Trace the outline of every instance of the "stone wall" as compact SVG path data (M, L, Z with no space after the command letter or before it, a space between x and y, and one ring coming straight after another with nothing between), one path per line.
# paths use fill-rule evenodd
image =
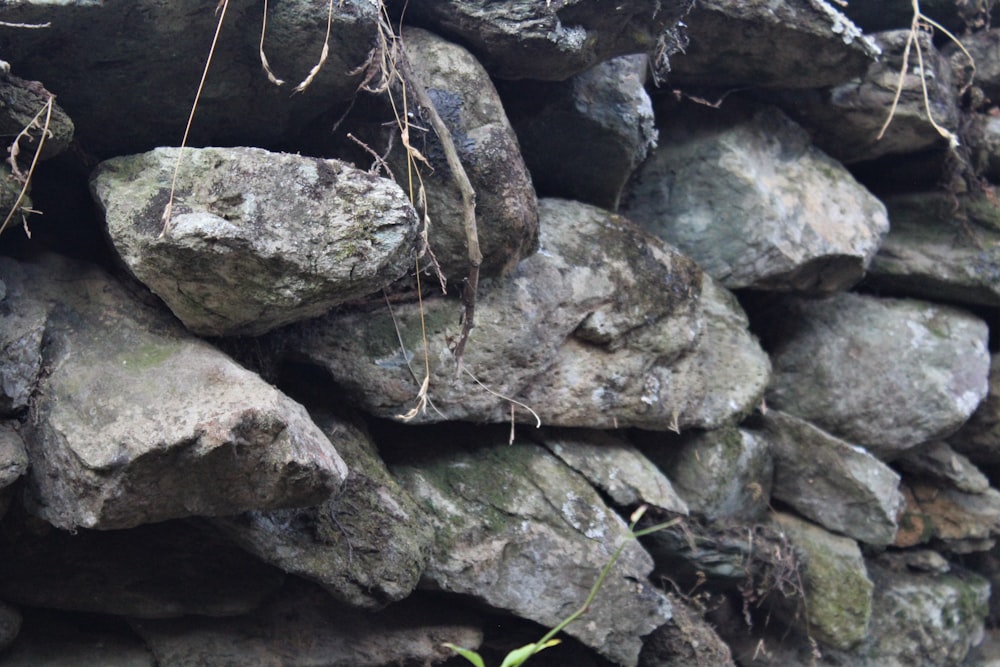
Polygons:
M918 23L909 0L874 2L692 0L285 0L245 1L145 0L23 1L0 5L0 122L11 146L0 202L11 215L0 244L0 665L465 665L444 643L480 650L491 665L576 611L623 544L593 604L536 662L548 665L986 665L995 660L1000 514L996 339L1000 300L1000 62L990 0L926 0ZM216 27L217 40L186 147L179 147ZM646 506L639 528L669 523L640 541L631 539L629 516ZM472 201L481 262L472 271L469 228Z

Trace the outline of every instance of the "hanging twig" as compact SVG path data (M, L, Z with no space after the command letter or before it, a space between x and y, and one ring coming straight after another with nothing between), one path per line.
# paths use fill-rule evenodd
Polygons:
M453 352L457 364L456 377L461 374L464 351L470 333L475 324L474 319L480 267L483 259L479 245L476 215L476 195L466 172L459 158L451 133L441 118L426 91L414 73L409 62L404 43L395 64L421 107L427 111L429 121L439 139L454 180L461 193L469 264L469 272L465 282L462 299L464 308L462 332Z

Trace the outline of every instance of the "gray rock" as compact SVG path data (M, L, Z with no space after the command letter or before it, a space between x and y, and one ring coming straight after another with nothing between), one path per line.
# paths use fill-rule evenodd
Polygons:
M535 424L535 416L523 408L529 405L546 425L591 427L634 426L657 430L695 426L711 427L737 419L758 403L770 364L746 329L747 320L733 297L716 286L689 260L617 216L583 204L560 200L541 200L542 249L505 278L481 286L474 327L464 358L465 373L457 377L451 349L461 330L456 301L426 298L421 306L412 302L373 312L338 313L297 326L284 334L292 354L329 371L347 396L375 416L399 418L417 405L428 350L430 405L408 416L415 422L450 420L505 422L511 420L511 399L517 400L514 419Z
M11 646L20 631L22 623L22 616L20 612L17 608L0 601L0 652L4 651Z
M750 431L731 426L705 432L695 431L683 434L674 442L659 442L669 437L664 434L645 438L644 452L664 470L691 510L709 520L756 521L766 512L770 500L773 471L772 457L766 442Z
M1000 464L1000 356L991 355L988 394L965 425L961 429L948 439L948 443L957 451L967 456L974 462L984 464Z
M806 132L774 107L725 107L720 111L686 103L661 114L660 144L650 159L638 170L624 200L623 211L644 228L676 246L728 288L829 292L845 289L860 280L889 227L884 206L836 162L812 146Z
M866 72L833 87L792 93L780 97L782 107L809 131L817 146L838 160L851 163L891 154L905 154L948 144L928 120L915 48L911 48L908 72L904 77L902 94L891 123L881 140L878 135L887 118L895 96L903 63L903 55L909 29L884 32L872 36L884 53L879 60L870 64ZM952 131L956 131L958 119L957 91L952 87L952 73L948 60L937 51L925 32L920 39L929 97L935 122Z
M478 648L483 638L475 616L467 611L427 600L408 600L375 614L337 605L326 592L313 584L290 579L281 592L264 607L250 615L232 618L189 618L133 621L132 626L150 648L159 664L174 667L192 667L208 665L326 665L334 667L381 667L385 665L439 663L454 654L442 644L449 642L472 649Z
M46 30L7 30L0 41L0 50L20 76L44 82L74 119L77 138L91 151L103 157L139 152L180 143L217 23L212 6L196 0L163 3L145 0L109 0L98 3L86 0L5 4L0 12L0 20L13 23L52 23ZM290 82L281 89L268 82L258 55L261 32L261 6L230 3L191 132L190 145L274 145L295 138L305 124L332 108L345 109L353 97L363 74L357 69L367 61L376 33L377 6L367 0L344 0L334 10L328 58L310 87L302 94L292 96L290 88L306 77L321 55L328 14L303 0L270 4L264 48L276 74Z
M873 616L873 586L857 543L851 539L834 535L810 523L789 514L775 513L775 519L794 546L804 558L799 568L803 598L788 600L788 605L779 605L777 610L790 624L824 644L840 649L849 649L859 644L869 633L869 623ZM804 614L798 614L797 604L805 604Z
M863 446L880 458L889 459L920 443L948 435L966 421L987 393L988 356L986 323L961 310L913 300L888 299L844 293L820 300L789 299L782 318L786 334L772 351L774 372L767 399L771 406L804 419L849 442Z
M645 640L638 667L735 667L729 648L716 633L711 624L705 621L695 609L677 595L669 595L673 610L673 616L669 622L649 635Z
M116 158L100 164L92 179L92 190L105 215L109 235L130 271L162 299L189 329L202 335L256 335L287 323L321 315L333 306L383 288L412 269L418 220L403 191L396 184L340 162L247 148L188 149L183 152L169 227L164 235L162 215L180 149L162 148L140 155Z
M671 83L721 87L760 86L776 88L808 88L839 83L859 74L880 55L878 47L838 10L823 0L792 0L776 3L765 0L700 0L685 20L690 42L679 56L671 60Z
M870 33L884 30L909 28L912 22L913 14L912 0L887 0L877 3L847 3L841 10L866 32ZM958 2L954 0L920 0L920 10L922 14L939 22L957 34L968 28L975 28L978 20L984 19L990 8L987 6Z
M403 36L408 61L450 132L457 152L476 195L475 206L478 238L483 259L480 271L483 276L505 273L520 260L538 249L538 218L537 201L528 170L520 154L517 138L494 86L481 64L465 49L423 30L407 27ZM459 281L468 274L469 260L462 196L449 167L439 140L432 129L419 135L414 128L410 139L427 161L431 169L421 177L426 191L429 244L445 276L451 281ZM405 184L407 172L404 149L400 145L389 156L398 181ZM417 125L429 127L428 120L417 120ZM394 124L388 132L399 133ZM427 172L424 163L415 166ZM389 140L399 144L398 137Z
M554 3L530 0L411 0L404 5L407 19L428 27L440 34L467 45L493 76L506 79L534 79L546 81L562 81L599 63L620 55L650 52L658 48L669 49L676 46L673 30L692 5L692 0L662 0L653 4L642 0L626 0L617 3L612 12L601 0L560 0ZM397 0L391 3L399 9L404 3Z
M917 573L888 570L873 562L868 569L875 584L875 595L870 636L853 663L863 667L927 667L962 664L971 647L981 641L989 594L989 582L967 571L944 574Z
M81 623L74 617L42 610L35 610L25 617L21 632L12 647L2 654L0 661L6 667L79 667L83 665L99 665L103 667L158 667L156 660L140 639L126 629L100 627L100 623Z
M41 347L47 313L46 305L17 293L17 289L24 281L23 272L19 264L7 263L0 281L0 359L0 415L8 416L24 410L28 406L31 395L34 391L42 365ZM8 181L0 176L0 183Z
M982 493L968 493L952 487L916 478L905 478L902 489L905 500L905 506L899 520L900 529L896 537L895 546L908 547L926 543L932 540L938 540L941 547L954 553L963 554L991 549L995 542L995 536L1000 533L1000 492L991 488Z
M0 489L7 487L27 472L28 460L23 440L11 422L0 422Z
M131 616L141 618L169 618L192 614L204 616L231 616L250 612L281 586L285 574L257 560L209 528L176 520L117 531L77 531L73 534L42 524L42 529L28 524L12 529L9 525L0 547L0 557L5 565L0 571L0 599L31 607Z
M549 430L536 438L567 465L587 478L591 484L605 493L615 505L626 508L644 504L667 511L687 515L688 507L684 501L675 491L670 481L654 464L624 438L609 432L582 430Z
M899 488L900 478L897 473L863 449L828 434L808 422L770 409L764 419L766 437L774 457L774 471L773 496L786 503L800 514L829 530L869 544L883 546L892 544L898 527L897 518L905 502Z
M327 416L317 421L328 435L339 440L338 451L348 464L349 472L341 490L321 505L304 508L251 512L237 516L212 519L213 523L254 554L288 572L317 582L335 598L353 606L376 610L406 597L413 591L428 560L434 535L422 510L391 476L366 435L343 421Z
M974 85L980 88L987 98L994 100L1000 99L1000 64L996 61L1000 51L1000 29L993 28L962 35L961 40L962 47L971 57L975 65ZM952 42L947 42L942 49L944 55L950 58L953 69L969 68L969 60L958 46Z
M635 667L642 644L640 639L671 618L669 600L645 580L654 563L638 543L629 539L626 523L607 507L586 480L538 445L495 441L475 449L441 453L427 462L393 466L393 472L429 513L437 537L430 563L423 576L426 587L471 596L485 604L552 627L580 607L614 551L627 540L625 547L583 622L569 625L564 631L618 664Z
M988 479L968 458L952 449L947 443L940 441L934 441L908 451L896 461L896 465L908 473L939 480L961 491L975 494L986 493L990 484Z
M13 139L23 132L27 133L18 140L18 161L20 169L26 173L39 146L41 146L40 160L50 158L64 151L73 139L74 125L60 105L54 102L54 97L40 82L23 80L8 73L0 78L0 96L5 101L0 116L0 135ZM46 116L48 116L48 125L45 140L41 143L42 129L46 124ZM53 99L51 114L45 112L50 98Z
M885 201L893 225L871 265L867 281L873 288L916 297L977 305L998 306L1000 302L1000 231L987 225L975 224L986 203L971 196L956 197L943 193L919 193L890 197Z
M51 257L19 267L24 284L11 285L13 260L0 260L10 293L54 304L46 326L45 366L50 369L32 405L33 418L22 432L31 462L26 492L32 511L60 528L123 528L183 516L232 514L250 510L315 504L339 488L348 471L331 442L310 419L304 408L214 348L184 332L170 317L137 301L95 267Z
M602 63L563 82L542 82L534 81L500 82L499 89L536 188L545 196L572 199L616 211L622 190L632 173L657 143L652 104L644 86L649 60L643 55L618 57Z

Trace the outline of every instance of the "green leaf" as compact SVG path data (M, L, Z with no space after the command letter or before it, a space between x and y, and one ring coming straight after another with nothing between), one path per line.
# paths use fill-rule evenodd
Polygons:
M542 650L561 643L560 639L551 639L542 644L534 643L523 646L508 653L500 667L518 667L524 663L528 658Z
M482 657L475 651L459 647L450 643L443 643L444 646L454 651L474 665L476 667L485 667Z

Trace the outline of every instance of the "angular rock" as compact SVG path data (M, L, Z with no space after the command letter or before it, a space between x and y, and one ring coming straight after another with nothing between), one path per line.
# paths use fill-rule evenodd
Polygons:
M27 133L18 140L18 161L23 171L27 171L37 150L41 146L40 159L48 159L64 151L73 139L74 125L61 106L55 103L53 95L39 81L26 81L10 74L0 77L0 96L4 101L0 116L0 135L14 139L22 132ZM46 126L46 116L48 116L46 137L42 143L42 128ZM51 97L52 103L51 114L46 111Z
M407 600L375 615L337 605L324 590L310 583L290 579L282 591L265 606L251 615L226 619L190 617L175 619L132 621L132 626L151 649L159 665L190 667L206 665L321 665L363 667L403 664L434 664L454 655L443 643L448 642L471 649L477 649L483 637L474 616L465 610L428 601Z
M28 459L23 441L19 433L10 422L0 422L0 490L9 486L26 472L28 467Z
M0 415L8 416L24 410L28 405L42 367L41 346L47 314L45 305L37 301L17 298L17 294L9 294L8 281L13 286L15 281L23 280L19 266L7 263L0 279ZM0 176L0 182L7 181Z
M805 132L774 107L726 107L718 111L687 103L661 115L660 144L650 159L638 170L624 200L623 210L629 217L655 235L675 245L726 287L793 291L830 292L848 288L860 280L889 228L884 206L836 162L812 146Z
M169 618L192 614L204 616L231 616L250 612L281 586L285 574L253 558L209 528L174 520L120 531L63 531L7 526L0 544L0 599L32 607L132 616L140 618Z
M911 50L908 70L903 80L903 90L891 122L882 138L877 137L887 119L899 82L899 74L903 66L903 54L909 33L909 29L884 32L872 36L884 54L879 60L870 64L866 72L834 87L790 93L779 97L784 110L809 131L816 145L836 159L848 164L891 154L903 154L947 145L947 141L928 120L914 46ZM958 123L957 91L953 88L951 68L947 59L939 53L925 32L920 38L927 85L934 122L954 132Z
M576 200L616 211L622 190L632 173L656 144L657 137L651 100L644 87L649 61L645 55L618 57L600 64L563 82L544 82L534 81L500 82L498 86L534 184L541 195Z
M569 625L564 631L618 664L635 667L642 644L640 639L671 618L669 600L645 580L654 564L638 542L629 540L626 523L609 509L584 479L538 445L517 443L510 445L498 438L484 447L440 452L428 461L395 465L392 471L428 512L437 537L423 583L430 588L472 596L482 603L552 627L582 605L590 589L616 549L626 540L625 548L587 614L586 622Z
M599 63L620 55L651 52L658 48L668 49L675 45L672 31L692 6L692 0L664 0L654 3L638 0L626 0L617 3L612 11L600 0L560 0L554 3L525 0L411 0L404 5L407 19L466 45L484 65L491 75L504 79L533 79L547 81L562 81ZM404 4L401 0L395 0L391 3L399 12Z
M964 571L945 574L916 573L890 570L882 567L876 562L870 563L869 571L875 584L875 592L871 631L868 639L858 653L863 659L854 663L866 667L906 667L914 665L960 665L972 646L980 642L983 636L983 623L988 607L989 583L972 572Z
M1000 492L992 488L983 493L971 493L917 479L906 479L902 488L906 504L899 520L900 528L894 546L907 547L926 543L933 539L942 541L944 548L956 553L965 553L988 550L995 544L995 537L1000 531Z
M804 616L795 610L779 605L778 611L791 623L820 642L838 649L849 649L860 643L869 633L869 622L873 616L873 586L857 543L853 540L833 535L814 525L789 514L775 513L775 519L794 546L804 557L799 569L805 599L788 600L805 604Z
M373 312L341 312L294 327L282 334L291 355L327 370L351 400L377 416L399 418L418 405L426 349L430 351L429 407L409 415L415 423L448 420L509 422L513 398L516 421L535 423L536 417L523 408L528 405L546 425L598 428L636 426L656 430L694 426L713 427L737 419L758 404L770 363L747 331L747 319L733 297L710 281L691 261L619 217L583 204L561 200L541 200L542 251L524 261L508 277L480 286L475 322L462 365L467 372L457 378L451 347L461 334L456 301L425 298L422 304L408 303Z
M110 159L99 166L92 179L92 190L105 215L109 236L130 271L162 299L190 330L201 335L256 335L288 323L321 315L334 305L384 288L412 268L418 220L405 194L396 184L337 161L270 152L254 148L213 148L184 150L170 220L165 233L161 215L168 198L179 149L162 147L146 154Z
M1000 306L1000 230L979 223L977 211L983 205L970 196L955 197L942 192L902 195L886 198L886 205L893 225L870 266L867 282L875 289L922 298L977 305Z
M1000 49L1000 29L994 29L982 30L963 35L960 40L963 48L971 57L975 65L975 74L974 83L991 100L1000 100L1000 64L997 60ZM969 68L969 60L958 46L949 41L942 49L945 55L950 57L953 68Z
M965 425L961 429L948 439L948 443L957 451L967 456L974 462L984 464L1000 464L1000 356L991 354L988 394Z
M482 276L503 274L524 257L534 252L538 245L538 218L537 201L528 170L520 154L517 138L488 74L468 51L433 34L416 28L408 28L402 31L407 57L414 74L424 87L449 131L456 150L476 194L475 209L482 262L480 269ZM448 165L440 140L431 129L410 139L429 163L415 165L423 170L422 182L426 190L429 244L445 276L457 283L469 273L469 258L462 194ZM404 151L401 146L390 153L390 162L400 183L406 183L407 168ZM394 124L388 132L399 133ZM418 124L429 126L428 121L422 120ZM398 145L398 137L388 139Z
M627 508L645 504L670 512L686 515L689 509L683 499L676 494L670 481L654 464L625 439L608 432L584 430L549 430L536 438L567 465L588 479L592 485L604 492L616 506Z
M211 346L188 335L164 312L141 304L95 267L50 256L32 264L0 259L12 305L32 299L50 303L43 363L50 369L32 406L34 418L22 430L31 463L26 492L32 511L60 528L119 528L193 515L225 515L248 510L315 504L337 489L348 472L331 442L310 419L304 408Z
M700 0L685 19L689 43L680 55L672 59L670 81L676 85L691 84L701 86L730 87L810 88L838 83L859 75L879 56L879 48L833 5L823 1L792 0L778 3L759 0Z
M653 632L646 638L639 660L639 667L735 667L729 648L710 625L691 606L678 596L669 594L673 611L673 615L670 621Z
M153 655L138 637L127 628L107 618L84 617L45 610L27 610L21 632L13 646L2 655L2 664L6 667L78 667L84 665L99 665L103 667L159 667Z
M356 607L376 610L406 597L413 591L428 560L434 535L423 511L389 473L368 437L358 429L330 416L317 420L329 436L348 431L338 439L338 451L350 467L342 489L322 505L295 509L250 512L234 517L216 518L211 522L248 550L285 571L317 582L338 600Z
M959 309L912 300L887 299L844 293L820 300L789 299L781 316L784 333L771 352L775 370L767 397L768 405L811 422L830 433L852 443L862 445L881 459L890 459L920 443L950 434L966 420L986 394L989 357L987 347L986 323Z
M750 431L732 426L705 432L694 432L682 434L677 442L660 442L665 436L649 437L643 442L645 453L664 470L691 510L709 520L756 521L766 512L770 500L773 471L772 456L766 442Z
M935 479L964 492L975 494L986 493L990 485L989 480L968 458L952 449L947 443L940 441L934 441L909 451L894 463L912 475Z
M897 473L863 449L828 434L808 422L775 410L769 410L764 420L766 437L774 457L774 471L773 496L792 507L801 515L832 531L869 544L883 546L892 544L898 528L897 517L903 507L904 499L899 489L900 478Z
M153 0L66 1L5 4L0 11L0 20L12 23L51 23L45 30L7 30L0 38L0 51L20 76L44 82L74 119L77 139L91 151L102 157L140 152L159 146L175 145L181 140L218 20L210 6L198 0L163 3ZM270 4L264 48L273 70L289 83L280 89L267 80L258 55L261 36L261 5L229 4L190 135L190 145L246 145L273 146L295 139L302 127L334 106L344 110L354 96L375 37L378 7L367 0L339 1L333 20L327 60L303 95L290 95L291 87L305 79L321 55L328 14L304 0Z

